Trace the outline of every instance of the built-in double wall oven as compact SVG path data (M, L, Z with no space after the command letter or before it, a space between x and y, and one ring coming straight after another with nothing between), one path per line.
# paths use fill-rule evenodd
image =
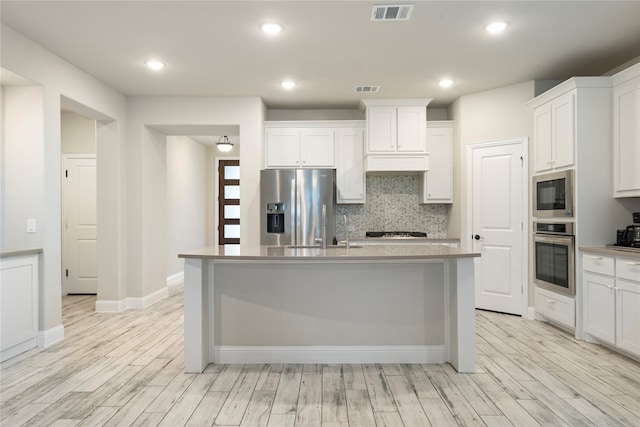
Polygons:
M574 224L567 222L534 222L534 262L535 284L542 288L572 297L575 295L575 276L574 231Z

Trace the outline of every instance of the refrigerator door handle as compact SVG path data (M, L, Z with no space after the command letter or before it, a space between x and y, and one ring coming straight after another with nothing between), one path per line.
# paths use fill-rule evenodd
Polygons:
M297 245L297 238L296 219L297 213L296 186L296 179L292 179L290 188L291 188L290 200L289 215L291 219L291 240L290 245Z

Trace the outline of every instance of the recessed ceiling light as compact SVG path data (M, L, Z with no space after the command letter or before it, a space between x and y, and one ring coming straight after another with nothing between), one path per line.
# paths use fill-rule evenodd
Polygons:
M497 34L501 33L507 28L509 24L506 22L499 21L501 22L493 22L489 24L485 25L484 29L488 32L492 34Z
M146 64L149 69L156 71L162 70L165 66L165 64L159 61L155 60L150 60L146 61Z
M453 85L453 81L449 79L443 79L438 82L438 83L440 87L444 88L448 88L452 86Z
M294 88L296 85L297 84L293 81L288 80L286 81L281 82L281 86L285 89L289 90Z
M275 23L265 23L260 26L260 27L262 31L268 35L275 35L281 32L283 29L282 25Z

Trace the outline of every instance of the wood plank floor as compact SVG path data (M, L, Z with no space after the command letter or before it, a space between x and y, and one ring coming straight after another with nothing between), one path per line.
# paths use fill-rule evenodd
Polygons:
M94 314L95 297L75 296L63 298L64 342L46 349L35 349L0 364L0 422L2 426L297 426L343 427L348 426L640 426L640 364L601 347L574 340L571 336L543 323L524 320L518 317L477 311L478 373L458 374L448 365L211 365L200 375L183 373L183 294L178 288L170 297L145 310L132 310L118 314Z

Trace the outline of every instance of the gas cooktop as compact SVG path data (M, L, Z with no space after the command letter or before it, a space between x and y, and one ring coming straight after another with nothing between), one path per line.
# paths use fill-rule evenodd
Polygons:
M368 238L427 238L427 232L418 232L396 231L367 231L364 235Z

